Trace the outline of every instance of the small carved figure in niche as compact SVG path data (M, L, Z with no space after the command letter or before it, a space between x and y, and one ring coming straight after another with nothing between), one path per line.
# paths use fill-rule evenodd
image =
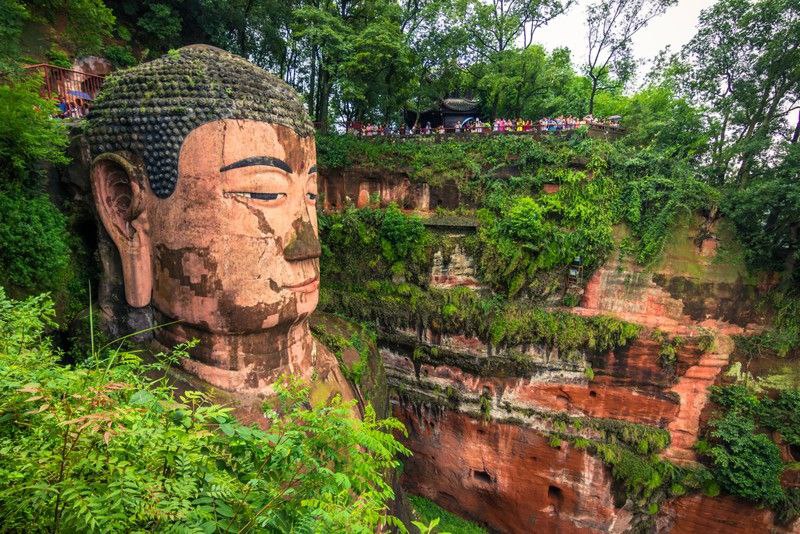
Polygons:
M323 398L336 391L348 399L354 397L332 354L312 339L306 319L318 303L320 245L317 235L316 201L317 197L316 155L313 128L295 91L276 77L238 57L214 47L189 46L111 77L99 96L89 117L88 138L93 151L92 184L98 215L120 254L126 300L133 308L151 306L160 323L179 321L156 331L156 340L167 347L196 337L201 341L183 367L214 385L230 391L267 394L279 374L292 371L315 383L312 398Z

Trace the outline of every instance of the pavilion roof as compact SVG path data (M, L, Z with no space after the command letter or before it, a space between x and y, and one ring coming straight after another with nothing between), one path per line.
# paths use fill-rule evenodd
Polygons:
M462 98L447 98L442 101L442 109L459 112L472 112L478 110L479 101Z

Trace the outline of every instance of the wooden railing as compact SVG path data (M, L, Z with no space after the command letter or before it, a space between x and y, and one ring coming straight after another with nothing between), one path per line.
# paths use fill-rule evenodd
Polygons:
M59 102L60 116L77 118L84 117L88 112L104 81L104 76L89 74L79 71L46 64L37 64L25 67L29 72L42 72L44 81L41 91L42 97L54 98Z

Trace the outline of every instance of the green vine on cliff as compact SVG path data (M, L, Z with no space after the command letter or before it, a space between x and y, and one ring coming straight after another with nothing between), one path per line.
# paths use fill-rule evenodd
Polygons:
M796 387L778 391L772 396L761 393L747 383L737 383L732 385L711 387L711 399L716 408L703 439L698 442L697 449L709 464L709 468L720 485L726 492L758 504L770 506L776 511L783 522L789 522L800 516L800 496L795 489L782 487L781 476L785 469L795 468L784 463L778 446L770 435L791 447L800 446L800 392Z
M332 135L320 135L317 139L319 163L324 171L354 167L367 169L371 172L404 173L412 181L437 186L453 181L458 187L464 202L486 210L483 223L490 227L485 234L489 247L486 272L495 273L497 282L507 268L512 274L507 289L516 289L537 270L567 265L579 256L590 266L604 259L610 249L610 225L625 222L632 234L626 245L640 263L648 264L657 259L672 228L683 217L696 211L714 212L719 202L719 191L700 180L688 164L657 151L576 136L566 140L555 137L537 139L530 136L498 136L437 140L426 138L403 140ZM528 244L532 249L517 254L503 239L518 240ZM541 195L543 184L554 184L562 188L554 195ZM544 227L556 231L557 237L541 231Z
M573 351L586 350L601 353L623 347L638 336L640 328L636 325L607 316L583 317L560 311L549 311L526 302L509 301L496 297L484 297L469 289L461 287L449 289L430 288L426 290L410 284L372 281L355 287L324 285L321 290L320 301L321 309L365 321L373 321L385 329L415 328L420 325L442 333L453 333L474 336L497 347L508 347L529 343L539 343L568 354Z
M360 385L369 365L370 349L376 345L377 333L365 324L358 325L351 325L353 329L350 336L346 337L330 330L323 323L313 322L311 326L313 335L326 347L334 353L346 377L353 383ZM348 364L345 357L346 351L353 351L358 357L357 361Z

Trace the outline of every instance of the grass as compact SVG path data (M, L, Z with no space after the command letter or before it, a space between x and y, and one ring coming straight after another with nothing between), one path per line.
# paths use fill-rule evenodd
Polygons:
M486 530L473 523L447 511L442 508L429 499L419 496L413 495L407 495L412 504L413 510L418 520L425 524L438 517L440 521L434 532L448 532L452 534L487 534Z

